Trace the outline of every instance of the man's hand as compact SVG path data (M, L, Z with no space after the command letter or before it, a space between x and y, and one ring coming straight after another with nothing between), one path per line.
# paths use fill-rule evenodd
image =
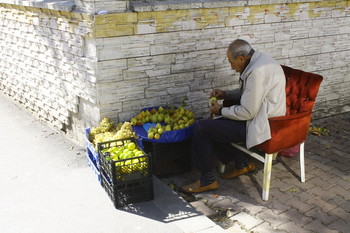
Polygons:
M219 100L225 99L226 96L226 92L221 90L215 89L211 92L210 97L215 97Z
M215 101L213 102L212 103L210 107L210 111L214 114L217 115L221 115L220 110L221 106L216 102Z

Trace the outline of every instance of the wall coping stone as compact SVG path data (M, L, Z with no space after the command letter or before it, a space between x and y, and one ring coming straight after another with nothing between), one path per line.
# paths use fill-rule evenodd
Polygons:
M0 3L4 3L7 4L24 6L42 8L54 10L71 12L74 10L75 6L75 0L0 0Z
M297 3L302 3L319 2L324 0L162 0L158 1L154 0L141 0L139 1L130 1L130 10L136 12L160 11L169 10L197 9L204 8L232 7L248 6L259 5L280 4ZM25 6L31 7L44 8L54 10L73 12L76 6L75 0L0 0L0 3Z
M233 7L250 6L259 5L280 4L297 3L301 3L320 2L325 0L162 0L158 1L152 0L143 0L139 1L130 1L130 10L136 12L158 11L171 10L193 9L208 8Z

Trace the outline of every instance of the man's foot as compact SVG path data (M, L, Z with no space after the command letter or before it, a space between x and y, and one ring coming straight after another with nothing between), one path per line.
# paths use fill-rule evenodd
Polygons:
M238 176L254 170L255 169L255 165L252 163L251 163L246 167L244 168L239 170L235 169L231 171L223 173L222 175L221 173L221 178L225 179L229 179L234 178Z
M207 191L212 190L218 189L219 187L219 183L216 181L206 186L201 187L201 184L199 180L195 181L195 182L188 185L184 186L181 187L181 191L188 193L198 193Z

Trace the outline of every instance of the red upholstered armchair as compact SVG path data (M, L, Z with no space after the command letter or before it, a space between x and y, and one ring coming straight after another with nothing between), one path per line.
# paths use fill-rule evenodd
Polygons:
M322 81L323 77L319 75L295 69L282 65L286 78L286 101L287 111L285 116L270 118L269 122L271 130L271 134L272 138L255 147L265 153L264 156L246 149L246 148L238 144L232 143L233 146L243 151L264 163L264 174L262 200L268 200L272 165L272 160L276 159L279 151L300 145L300 162L301 182L305 182L304 151L304 144L308 131L309 123L310 125L312 111L319 88ZM225 168L221 164L221 172L223 172ZM226 105L225 100L223 105Z

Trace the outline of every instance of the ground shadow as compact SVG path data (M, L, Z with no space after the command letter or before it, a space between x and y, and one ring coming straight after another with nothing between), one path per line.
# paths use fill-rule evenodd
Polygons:
M153 175L154 199L150 201L136 203L127 205L117 209L119 210L149 218L164 223L168 223L176 221L195 217L203 215L203 214L199 212L187 202L177 193L174 191L158 178Z

